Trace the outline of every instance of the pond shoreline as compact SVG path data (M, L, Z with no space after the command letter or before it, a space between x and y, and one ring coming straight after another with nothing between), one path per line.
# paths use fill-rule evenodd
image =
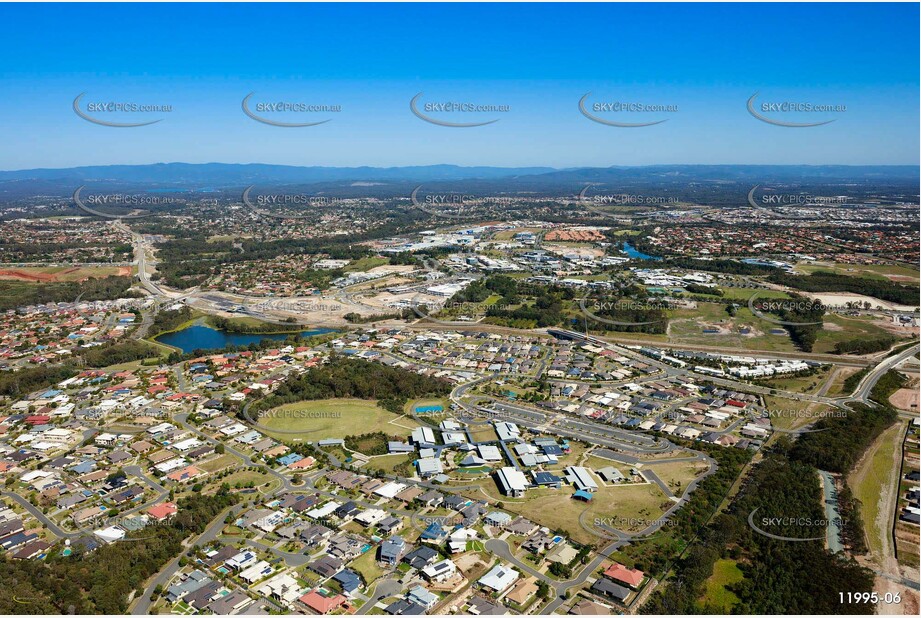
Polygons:
M267 339L283 342L288 336L295 335L306 337L321 335L337 331L329 328L302 326L295 330L284 330L265 332L240 332L221 330L210 324L206 316L200 316L181 325L175 329L160 333L150 339L154 343L172 348L182 353L188 353L197 349L204 350L219 350L231 346L244 346L263 341Z

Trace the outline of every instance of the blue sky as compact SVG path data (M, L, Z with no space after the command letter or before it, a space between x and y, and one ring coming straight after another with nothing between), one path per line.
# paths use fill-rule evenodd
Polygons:
M384 166L438 164L563 167L687 163L809 164L919 164L918 4L587 4L277 5L205 4L1 5L0 84L7 112L0 116L0 169L178 161L265 162L297 165ZM293 122L334 119L315 127L281 128L255 122L241 112L242 97L255 90L254 101L284 101L342 106L339 113L264 114L274 119ZM488 127L450 128L424 122L410 112L409 100L423 91L423 102L452 101L509 106L507 113L429 115L454 122L501 119ZM70 106L82 91L85 103L111 101L172 105L171 113L93 115L101 119L125 122L163 118L158 124L134 128L103 127L79 118ZM746 111L746 100L758 91L760 103L788 101L847 106L843 113L764 113L779 120L801 122L836 120L828 125L805 128L779 127L757 120ZM597 113L602 118L625 122L669 121L645 128L614 128L590 121L579 112L578 100L590 91L589 103L621 101L677 106L677 113Z

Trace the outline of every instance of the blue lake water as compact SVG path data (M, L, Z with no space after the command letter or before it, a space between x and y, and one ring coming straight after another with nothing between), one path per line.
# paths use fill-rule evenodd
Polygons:
M200 324L194 324L179 331L168 333L156 338L158 342L178 348L185 352L189 352L199 349L206 350L221 349L229 345L242 346L268 339L282 341L293 333L273 334L251 334L231 333L219 330ZM333 329L316 328L299 332L299 334L305 337L334 332Z
M623 244L623 251L628 257L635 259L659 261L663 259L661 257L649 255L639 251L628 242L624 241Z

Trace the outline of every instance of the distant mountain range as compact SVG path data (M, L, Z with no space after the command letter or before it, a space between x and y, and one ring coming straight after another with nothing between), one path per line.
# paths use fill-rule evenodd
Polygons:
M161 163L148 165L121 165L0 171L0 200L7 202L32 196L68 196L81 184L98 189L236 192L249 185L299 187L305 190L342 195L406 195L415 186L425 183L427 190L441 189L467 191L477 194L559 195L578 191L587 184L627 191L665 190L690 198L712 199L713 194L731 191L735 201L756 184L784 184L844 191L852 185L872 194L874 188L896 189L901 194L916 195L920 169L916 166L768 165L676 165L593 167L558 169L547 167L504 167L440 165L393 167L305 167L267 164L185 163Z
M126 165L92 166L58 169L43 168L17 171L0 171L0 180L47 180L78 179L85 182L104 181L189 185L235 186L244 183L306 183L343 181L366 182L387 182L411 180L428 181L433 180L488 179L512 176L541 174L558 171L550 167L507 168L491 167L465 167L450 165L413 166L384 168L370 167L305 167L256 163L250 164L207 163L201 164L176 163L160 163L148 165Z
M665 165L626 167L590 167L559 169L548 167L531 167L509 168L484 166L470 167L443 164L439 165L395 167L305 167L256 163L250 164L207 163L201 164L179 163L159 163L146 165L123 165L91 166L55 169L43 168L0 172L0 181L45 180L78 180L82 182L105 181L160 184L234 186L247 183L304 183L345 181L366 182L479 180L539 176L550 182L576 179L588 182L605 182L629 179L667 178L745 180L785 177L791 180L803 179L850 180L919 178L919 166L763 165Z

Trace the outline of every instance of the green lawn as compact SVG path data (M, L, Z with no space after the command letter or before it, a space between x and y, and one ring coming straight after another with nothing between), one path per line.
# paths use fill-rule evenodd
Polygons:
M377 406L375 401L352 399L332 399L334 400L310 401L287 404L266 412L260 419L261 424L269 428L269 435L291 439L292 434L274 434L271 429L303 433L303 440L318 440L322 438L343 438L349 435L357 435L381 431L390 436L408 436L419 424L410 417L400 417Z
M350 567L360 574L363 578L366 584L372 583L379 577L385 573L384 569L380 567L376 559L376 552L373 547L351 563Z
M344 272L348 272L367 271L376 267L388 264L389 262L388 258L378 257L365 257L352 262L343 269Z
M201 469L211 473L223 470L231 466L239 465L240 461L233 455L229 454L225 454L200 464L195 464Z
M746 302L740 304L746 305L753 295L757 294L756 301L763 299L774 298L789 298L788 294L782 291L776 290L729 287L720 287L719 289L723 291L723 295L719 299L734 300L742 300Z
M769 387L788 392L805 393L815 394L827 380L829 375L829 369L826 367L820 369L813 375L806 376L778 377L763 381Z
M860 318L826 314L823 319L824 324L823 328L818 334L813 352L822 353L832 352L836 343L855 339L880 337L890 335L888 331L876 324L877 318L866 316L858 317Z
M415 457L407 454L395 454L393 455L387 455L372 457L368 463L364 468L366 470L380 470L386 473L390 474L394 473L395 467L408 461L411 461Z
M250 470L243 470L232 474L219 480L219 484L227 483L232 488L236 488L238 484L242 488L246 488L251 482L255 488L259 488L268 483L277 482L276 478L269 475ZM206 476L202 481L207 481L212 480Z
M891 524L889 518L880 515L880 508L885 497L881 493L881 488L893 488L893 465L898 459L897 453L901 452L901 431L904 426L900 423L895 423L882 433L870 447L847 480L855 496L861 503L861 514L870 554L879 561L883 560L884 537L889 537Z
M764 395L765 408L771 412L771 424L779 428L789 430L795 429L819 419L824 414L832 412L832 407L808 401L790 399L779 395Z
M739 598L732 592L726 589L727 585L739 582L745 577L735 561L727 559L716 560L712 576L705 583L705 592L701 602L704 606L705 611L723 614L729 614L733 606L739 602Z
M487 487L486 493L503 502L504 510L540 522L553 530L559 529L565 531L569 537L578 542L589 543L598 541L598 537L586 531L579 522L580 515L586 510L585 520L590 524L596 519L608 519L612 527L630 532L639 531L658 518L673 504L656 484L645 483L620 485L613 487L603 487L593 494L592 502L585 503L572 498L573 488L565 486L559 490L547 488L530 489L523 500L515 500L502 497L498 490ZM482 498L482 492L477 491L473 495Z
M809 274L819 271L825 271L860 278L883 280L890 280L894 277L904 283L911 283L903 278L911 278L917 285L919 277L919 271L906 266L885 264L877 265L865 265L825 262L820 263L798 263L795 268L799 272Z

